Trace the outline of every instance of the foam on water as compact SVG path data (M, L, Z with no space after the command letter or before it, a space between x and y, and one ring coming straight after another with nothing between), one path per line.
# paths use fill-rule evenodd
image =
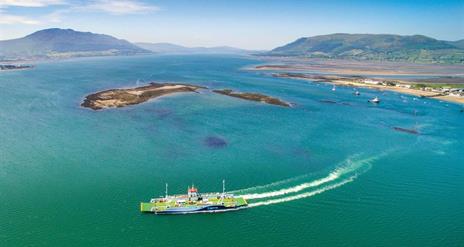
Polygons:
M256 199L263 198L262 196L258 196L258 194L266 194L274 192L255 193L251 193L248 192L258 191L277 187L294 182L308 178L312 174L306 174L294 177L283 180L270 183L265 185L261 185L243 189L232 191L229 193L240 194L248 198L246 199ZM348 158L342 162L338 164L336 169L330 173L328 177L322 178L315 181L302 183L302 184L295 186L295 188L308 183L312 183L314 185L318 183L316 181L325 180L339 172L340 169L348 164L350 164L352 159L356 159L359 155L353 155ZM243 195L243 193L248 193L250 194ZM287 190L286 188L282 190ZM251 198L255 196L255 198Z
M249 206L253 207L281 203L313 196L336 188L353 181L361 174L362 174L371 168L371 162L386 154L380 154L382 155L375 156L360 160L353 161L353 156L348 158L340 165L326 176L312 181L302 183L292 187L266 192L241 195L248 200L253 200L283 196L290 194L295 194L290 196L274 199L250 203ZM294 181L294 179L288 179L286 180L269 184L270 185L259 186L247 189L248 190L259 188L261 189L282 184L286 182ZM306 191L312 188L316 190ZM297 177L301 178L302 176Z
M254 207L267 205L281 203L295 200L313 196L324 192L330 190L334 189L350 182L355 181L353 180L357 177L357 173L356 175L352 176L347 179L343 180L340 182L322 187L322 188L312 191L299 194L292 196L282 198L263 201L249 204L249 207Z
M272 197L279 196L291 193L295 193L311 187L315 187L320 185L334 180L338 178L340 174L336 171L331 173L326 177L310 182L301 184L293 187L283 189L275 191L262 193L248 194L242 196L246 199L258 199Z
M239 194L246 193L250 191L254 191L264 189L266 189L279 186L285 184L300 180L308 177L310 175L308 174L304 174L306 175L302 175L275 182L269 184L256 186L244 189L237 190L233 191L230 191L230 193Z

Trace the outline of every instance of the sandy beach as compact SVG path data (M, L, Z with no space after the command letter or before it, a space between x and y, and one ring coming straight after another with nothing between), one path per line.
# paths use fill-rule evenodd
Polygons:
M427 97L455 103L464 104L464 97L455 96L435 90L422 90L414 85L421 84L422 88L431 86L437 88L449 87L458 88L464 88L464 65L460 64L425 64L402 62L376 61L366 61L331 59L307 58L281 57L262 57L264 63L247 69L273 72L273 76L278 77L324 82L345 86L369 88L380 90L387 90L422 97ZM368 80L372 81L387 82L385 83L363 83Z
M368 88L380 90L385 90L422 97L432 98L455 103L464 104L464 97L459 97L448 95L442 95L435 92L421 90L412 88L408 88L396 86L381 85L373 84L369 84L358 82L359 78L353 77L344 77L332 75L314 75L286 73L276 73L272 75L275 77L279 77L312 81L316 81L320 82L329 83L336 85L353 87ZM406 81L396 81L402 83L409 83Z
M338 80L328 81L336 85L356 87L369 88L375 89L392 91L416 96L421 97L426 97L455 103L464 104L464 97L458 97L446 95L442 96L433 96L438 94L434 92L423 91L415 89L411 89L393 86L375 85L369 85L362 83L358 83L350 81Z

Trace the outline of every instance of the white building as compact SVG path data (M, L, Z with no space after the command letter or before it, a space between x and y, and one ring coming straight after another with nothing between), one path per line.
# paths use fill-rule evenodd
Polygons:
M364 79L364 80L363 82L367 84L378 85L382 82L379 81L370 79Z

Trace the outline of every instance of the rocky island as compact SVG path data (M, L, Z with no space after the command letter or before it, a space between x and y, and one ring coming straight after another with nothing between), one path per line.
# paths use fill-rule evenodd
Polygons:
M0 64L0 70L17 70L30 69L34 67L31 65L23 65L7 64Z
M213 92L220 94L229 96L243 99L253 101L276 105L287 107L291 107L292 106L290 103L282 101L282 100L265 95L257 93L252 93L234 92L233 90L227 89L224 89L220 90L213 90Z
M154 98L174 93L183 92L197 92L195 91L204 87L186 84L156 83L153 82L148 85L134 88L118 89L112 89L99 92L88 95L80 106L98 110L108 108L118 108L142 103Z

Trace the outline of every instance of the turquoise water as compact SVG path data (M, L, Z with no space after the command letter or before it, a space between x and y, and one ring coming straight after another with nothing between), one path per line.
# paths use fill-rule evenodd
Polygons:
M38 64L34 70L2 72L0 80L0 246L228 246L464 246L464 116L459 105L427 99L420 99L395 93L360 89L361 96L352 95L353 89L340 87L333 91L331 85L272 77L267 73L243 70L250 65L262 63L252 58L225 56L156 56L79 59ZM131 107L96 112L78 107L84 96L103 89L141 85L151 80L197 84L214 89L226 88L268 94L296 104L295 108L286 108L241 100L203 91L199 94L176 94ZM194 183L202 191L221 191L223 177L227 182L227 189L250 198L251 208L234 213L178 216L158 216L139 213L139 202L164 194L164 183L168 181L171 193L184 193L189 184ZM393 130L394 126L418 129L422 135L414 135ZM208 146L205 140L210 137L226 141L226 146ZM376 106L366 102L377 95L384 101Z

